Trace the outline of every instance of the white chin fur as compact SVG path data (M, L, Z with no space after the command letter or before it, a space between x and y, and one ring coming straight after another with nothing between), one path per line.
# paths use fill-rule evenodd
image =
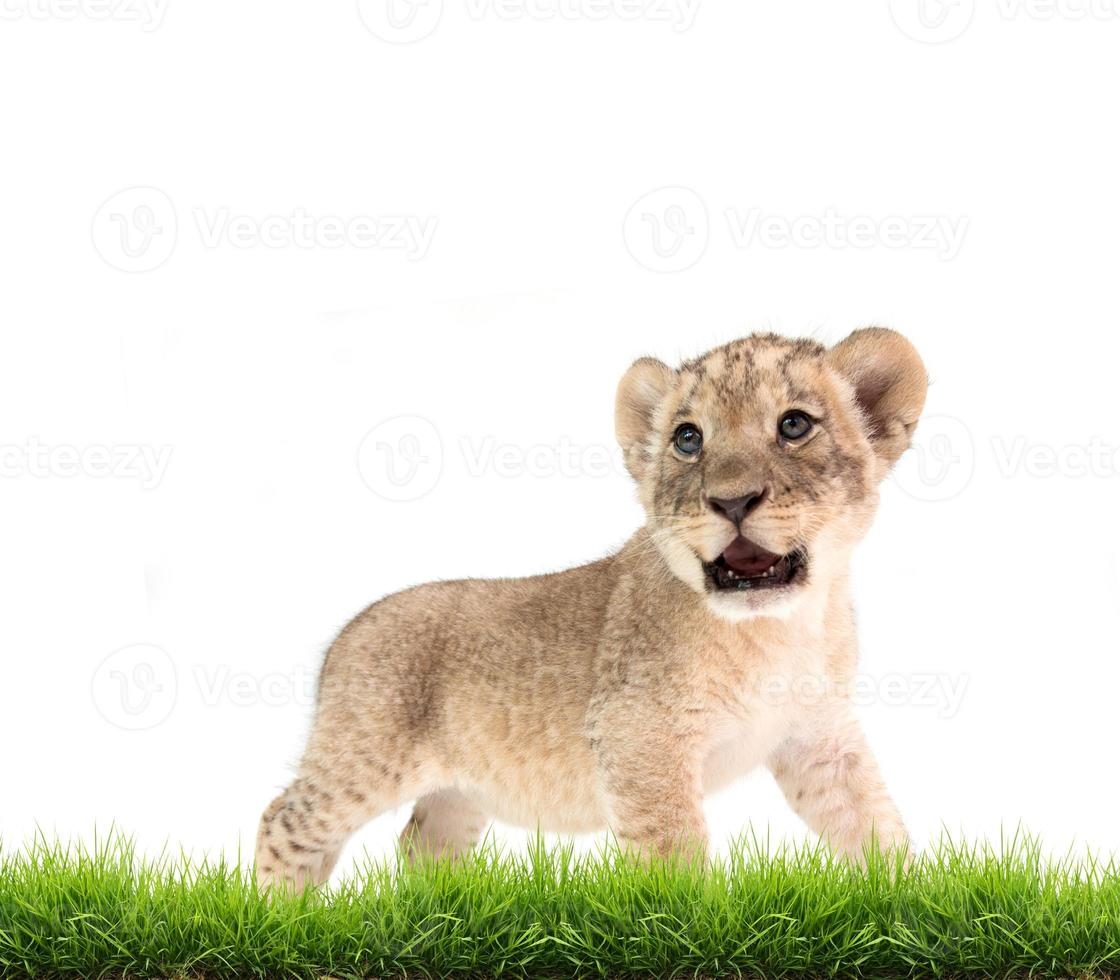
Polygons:
M709 608L716 616L727 621L736 622L762 617L788 619L797 609L801 603L803 588L798 588L790 594L768 599L761 603L756 602L760 597L738 592L709 593L706 600Z

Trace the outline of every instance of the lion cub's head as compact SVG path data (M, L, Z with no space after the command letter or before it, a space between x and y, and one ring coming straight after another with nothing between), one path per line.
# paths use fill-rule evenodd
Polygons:
M892 330L874 328L857 331L831 349L811 340L789 340L772 334L750 336L714 350L674 370L649 357L635 362L620 382L616 404L616 431L630 471L637 481L652 538L675 575L707 599L715 611L730 618L786 612L798 596L847 562L852 547L867 530L878 502L878 483L907 446L924 403L928 378L913 345Z

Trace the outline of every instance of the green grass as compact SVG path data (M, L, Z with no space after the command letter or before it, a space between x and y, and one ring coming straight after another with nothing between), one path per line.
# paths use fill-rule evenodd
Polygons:
M730 858L703 871L680 863L642 867L614 856L605 861L536 845L522 858L485 851L460 863L435 863L413 870L369 865L348 884L326 892L262 896L244 870L219 860L193 865L181 859L142 860L119 834L86 850L41 840L21 850L0 850L0 975L48 977L448 976L795 976L884 977L920 976L1063 977L1120 973L1120 875L1116 866L1085 858L1046 863L1036 843L1018 839L998 848L944 844L906 868L878 859L864 872L818 849L776 850L743 843Z

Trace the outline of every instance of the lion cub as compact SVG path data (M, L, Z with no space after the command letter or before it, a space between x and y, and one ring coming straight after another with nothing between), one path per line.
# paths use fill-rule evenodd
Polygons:
M883 846L906 846L906 833L843 691L858 658L848 581L849 555L873 520L880 481L907 446L925 400L927 377L913 345L892 330L859 329L831 350L813 341L758 334L715 349L675 370L651 358L636 361L619 382L615 429L647 519L617 554L568 571L522 579L436 582L401 592L371 605L342 630L323 663L313 730L294 783L263 812L255 861L261 882L320 883L328 877L348 836L372 818L411 799L418 799L401 841L411 853L455 854L475 844L490 818L560 832L586 832L609 826L622 841L650 854L706 843L702 797L760 764L769 766L794 809L836 848L858 855L874 831Z

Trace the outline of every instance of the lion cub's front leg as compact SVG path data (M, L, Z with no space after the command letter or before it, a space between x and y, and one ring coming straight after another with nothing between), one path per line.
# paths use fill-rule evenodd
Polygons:
M883 852L909 849L909 839L898 810L887 792L878 767L857 721L845 705L828 705L816 710L799 734L785 741L771 757L769 765L789 803L802 819L835 849L860 860L872 840Z
M703 859L706 854L708 836L702 806L702 786L699 754L687 737L683 738L668 725L653 719L635 719L629 724L620 724L616 717L612 733L596 740L596 748L612 831L619 845L641 857L678 855Z

